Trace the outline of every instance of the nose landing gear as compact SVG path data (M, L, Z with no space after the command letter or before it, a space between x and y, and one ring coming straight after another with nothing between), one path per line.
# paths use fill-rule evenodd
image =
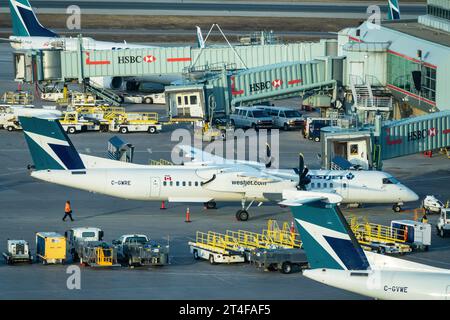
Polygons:
M239 221L246 221L249 219L249 215L248 210L252 205L254 202L254 200L251 201L247 207L245 206L246 200L244 199L241 200L242 209L237 211L236 214L236 219Z
M394 204L392 208L393 211L397 213L401 212L403 210L402 207L403 203L396 203L398 204Z

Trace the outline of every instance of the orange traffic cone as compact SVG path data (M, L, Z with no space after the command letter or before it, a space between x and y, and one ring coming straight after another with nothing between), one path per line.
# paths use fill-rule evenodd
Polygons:
M291 221L290 231L291 233L295 233L295 230L294 221Z
M185 221L186 223L190 223L191 222L190 217L190 213L189 206L186 211L186 217Z
M161 204L160 210L165 210L166 209L165 205L165 201L163 200Z

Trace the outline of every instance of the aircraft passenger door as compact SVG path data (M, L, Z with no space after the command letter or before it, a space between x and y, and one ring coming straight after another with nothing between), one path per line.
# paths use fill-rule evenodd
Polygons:
M348 180L343 180L339 183L341 184L340 187L336 188L336 190L340 190L339 194L345 199L348 199L349 192L349 188L350 186Z
M150 197L159 197L160 193L160 179L157 177L151 177L150 193Z

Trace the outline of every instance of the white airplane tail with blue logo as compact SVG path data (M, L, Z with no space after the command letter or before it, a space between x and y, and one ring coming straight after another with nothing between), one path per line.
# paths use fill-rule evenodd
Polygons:
M14 36L29 37L58 37L58 35L52 31L46 28L40 23L35 14L32 7L28 0L9 0L9 4L13 27L13 32Z
M355 237L337 204L320 201L296 205L291 205L291 210L303 243L303 247L306 253L311 269L364 270L370 269L370 265L364 252Z
M388 0L389 7L388 10L388 19L391 20L399 20L400 18L400 9L399 5L398 0Z
M19 116L19 120L23 130L34 164L36 170L77 170L86 169L81 158L57 119L45 119L33 117L27 117Z

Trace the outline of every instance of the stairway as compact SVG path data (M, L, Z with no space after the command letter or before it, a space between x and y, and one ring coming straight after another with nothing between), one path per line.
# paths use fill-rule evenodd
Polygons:
M85 83L85 90L89 92L104 100L106 102L112 105L116 106L120 106L123 101L123 98L119 95L110 90L109 90L96 86L91 82L89 83Z

